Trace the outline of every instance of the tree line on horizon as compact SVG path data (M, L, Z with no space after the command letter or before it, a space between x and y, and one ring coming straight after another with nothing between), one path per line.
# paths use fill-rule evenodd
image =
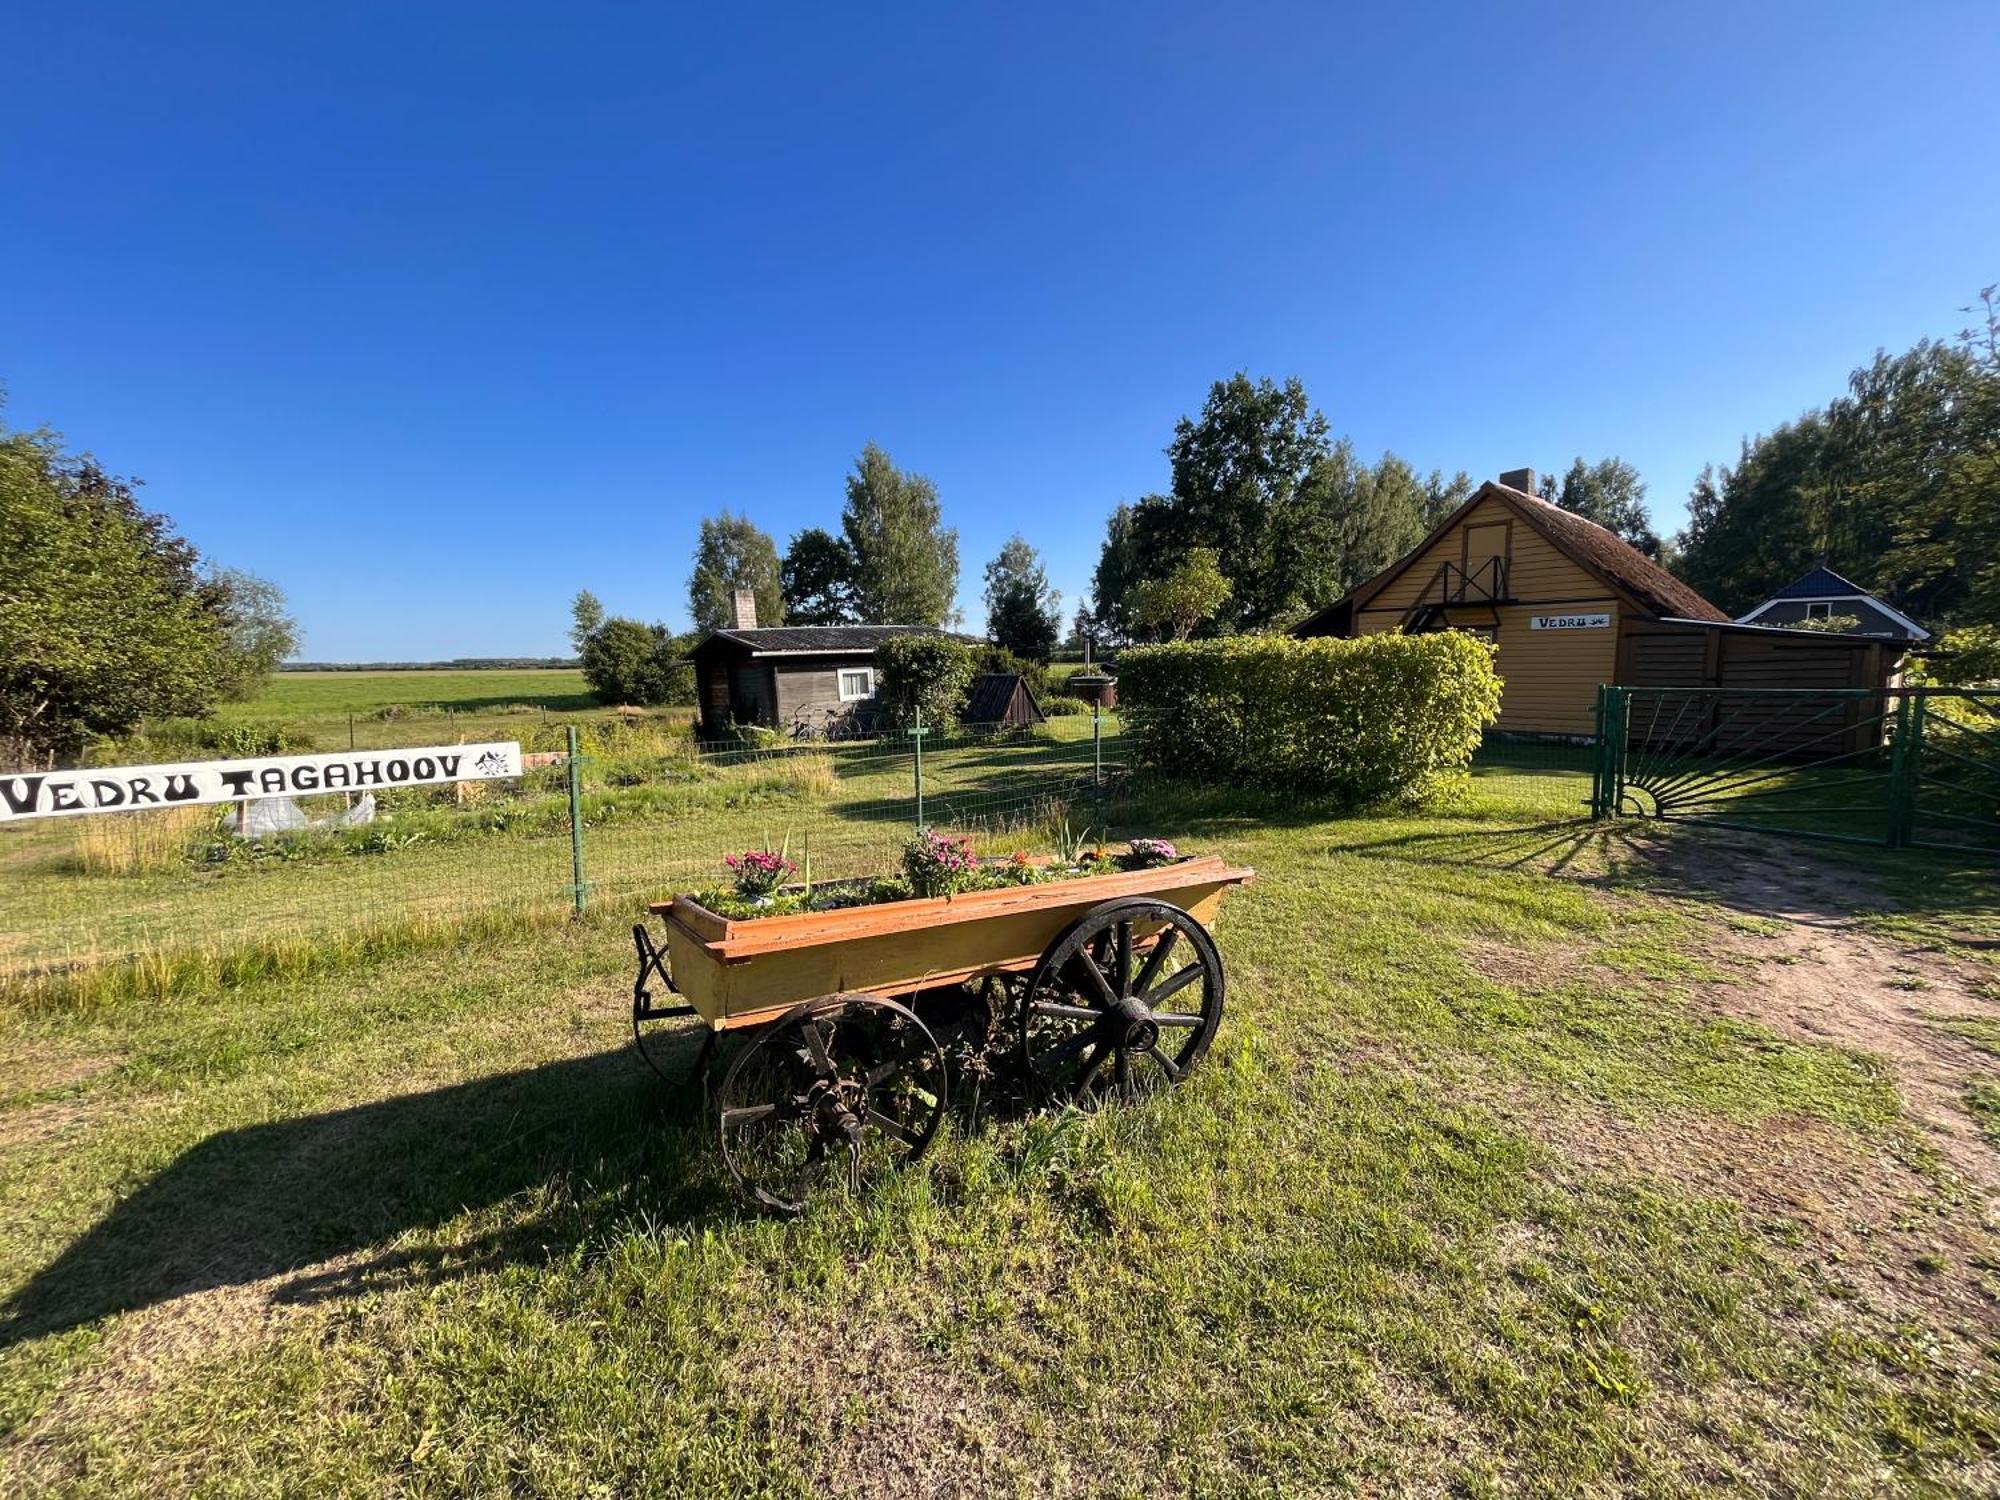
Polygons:
M1989 287L1977 307L1984 324L1855 370L1847 394L1743 445L1735 465L1707 468L1692 487L1687 527L1670 540L1654 530L1643 477L1616 454L1547 471L1541 498L1600 525L1737 615L1822 561L1916 617L1940 625L2000 623L2000 315ZM1280 382L1240 372L1212 384L1198 414L1180 418L1167 445L1168 489L1113 507L1086 599L1079 604L1068 633L1111 646L1135 641L1282 629L1404 557L1476 490L1466 473L1424 472L1392 451L1370 464L1330 424L1295 376ZM697 637L728 624L735 590L753 591L760 624L957 624L958 531L946 526L936 486L869 443L855 462L838 528L805 527L783 549L749 518L726 510L703 521L688 587L691 636L631 621L604 622L594 597L578 597L585 615L609 625L628 668L652 654L654 690ZM1016 534L984 568L987 635L1025 661L1046 661L1063 633L1059 598L1036 548Z

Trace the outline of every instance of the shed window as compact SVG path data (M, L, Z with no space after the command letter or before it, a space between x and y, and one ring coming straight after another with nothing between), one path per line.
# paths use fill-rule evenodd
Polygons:
M1805 606L1805 619L1821 619L1832 618L1832 602L1809 602Z
M873 667L841 668L838 673L838 692L840 700L844 702L866 699L872 697L875 691Z

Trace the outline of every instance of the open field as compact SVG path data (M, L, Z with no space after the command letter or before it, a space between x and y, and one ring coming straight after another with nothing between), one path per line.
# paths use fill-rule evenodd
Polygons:
M276 673L269 680L264 692L249 702L225 706L222 712L236 717L343 718L348 714L368 715L385 705L429 705L469 715L518 705L545 707L557 712L577 712L600 706L578 670L526 669L521 670L430 670Z
M677 1494L1988 1494L2000 1483L1994 1206L2000 1153L1980 1114L2000 1083L1997 971L1965 942L2000 932L1993 877L1968 866L1576 818L1577 778L1485 775L1449 814L1344 818L1189 793L1124 808L1132 825L1260 868L1222 920L1231 1007L1213 1059L1185 1090L1132 1110L983 1123L869 1200L828 1196L796 1223L749 1217L726 1195L707 1128L629 1052L626 908L589 920L368 957L319 974L0 1016L0 1465L28 1493Z
M608 717L613 706L603 704L589 691L580 671L552 669L492 670L396 670L275 674L255 700L221 706L216 717L223 723L280 724L296 739L318 749L345 749L351 741L362 748L418 742L413 736L455 741L521 737L531 726L575 720L583 723ZM693 708L656 709L649 717L668 722L687 722Z

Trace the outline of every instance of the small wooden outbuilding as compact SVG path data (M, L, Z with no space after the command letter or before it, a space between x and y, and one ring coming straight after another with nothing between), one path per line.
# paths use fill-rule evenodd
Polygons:
M974 677L969 687L966 705L960 716L961 722L969 728L1025 727L1044 722L1045 715L1024 677L1018 673L987 673Z
M902 635L936 633L922 626L866 625L757 627L754 595L740 590L732 602L732 625L710 633L688 654L695 671L702 738L720 740L734 723L786 728L797 724L813 735L834 732L849 720L870 718L877 707L876 650L884 641Z

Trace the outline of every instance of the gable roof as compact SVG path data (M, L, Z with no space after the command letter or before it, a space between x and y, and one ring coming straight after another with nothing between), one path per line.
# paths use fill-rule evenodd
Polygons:
M1873 597L1869 592L1828 567L1819 565L1770 595L1766 602L1789 599L1810 599L1817 600L1842 597Z
M1764 613L1780 603L1805 601L1834 603L1845 600L1856 600L1900 626L1914 642L1930 640L1930 631L1882 599L1822 564L1780 589L1739 619L1739 623L1752 624Z
M1024 678L1020 673L986 673L974 676L969 686L966 704L960 715L961 720L968 724L998 723L1007 718L1017 689L1026 695L1029 709L1037 720L1044 716Z
M823 626L791 626L750 629L727 629L714 631L692 650L697 652L720 640L745 648L752 657L791 655L846 655L871 653L883 642L899 635L943 633L924 626L859 624Z
M1577 564L1656 617L1725 623L1731 618L1689 586L1605 528L1535 496L1489 480L1478 489L1404 558L1295 627L1294 634L1349 600L1357 607L1386 587L1484 500L1496 499Z

